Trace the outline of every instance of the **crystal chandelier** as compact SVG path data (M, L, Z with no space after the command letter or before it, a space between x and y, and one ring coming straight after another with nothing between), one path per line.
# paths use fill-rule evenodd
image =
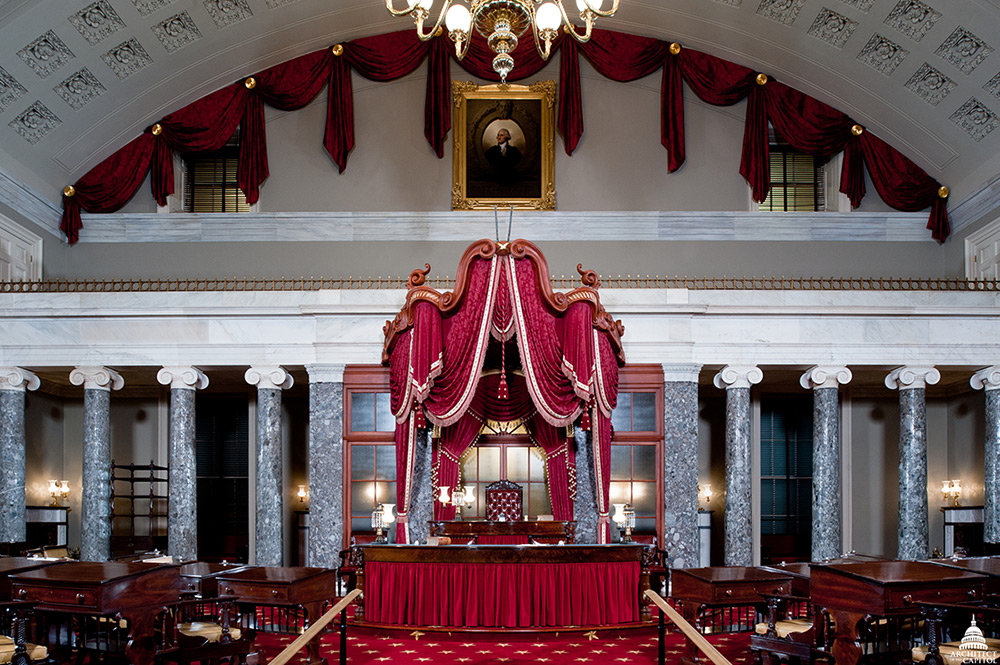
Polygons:
M560 26L565 26L566 32L582 43L590 39L596 17L611 17L617 10L620 0L613 0L610 9L602 10L605 0L575 0L584 25L582 35L570 20L561 0L467 0L468 4L454 0L445 0L432 27L425 32L425 22L431 15L436 0L405 0L406 7L398 10L393 7L394 0L386 0L387 9L395 16L413 15L419 39L425 41L436 35L443 22L447 28L450 38L455 44L456 56L460 61L468 51L472 28L486 39L489 46L496 55L493 60L493 68L504 82L515 64L511 54L517 47L519 39L530 27L540 56L545 60L549 58L552 43Z

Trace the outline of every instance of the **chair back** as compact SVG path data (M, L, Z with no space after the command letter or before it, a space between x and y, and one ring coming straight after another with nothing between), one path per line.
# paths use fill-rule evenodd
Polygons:
M523 491L521 486L511 481L502 480L487 485L485 492L486 500L486 519L492 521L521 521L523 516L522 503Z

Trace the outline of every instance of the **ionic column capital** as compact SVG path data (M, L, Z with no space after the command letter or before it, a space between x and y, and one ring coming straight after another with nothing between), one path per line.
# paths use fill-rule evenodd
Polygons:
M977 390L993 390L1000 389L1000 365L995 365L977 371L970 379L970 386Z
M279 389L284 390L292 387L294 380L290 373L280 366L255 366L247 370L245 374L245 380L250 384L255 386L259 389Z
M891 371L885 378L885 384L887 388L900 390L909 389L925 388L928 385L936 384L940 379L940 373L935 367L903 366Z
M345 364L311 364L305 366L309 377L310 383L342 383L344 379Z
M817 365L806 371L800 378L800 384L804 389L829 388L837 388L841 384L847 384L852 380L853 376L851 371L845 366L823 366Z
M35 391L40 385L40 381L35 374L27 370L17 367L0 367L0 390L16 391L23 392L26 390Z
M204 390L209 384L209 379L200 369L192 366L164 366L157 372L157 381L163 385L169 385L171 389L181 389Z
M114 390L120 390L124 385L124 381L120 374L114 370L106 367L96 366L75 367L70 373L69 377L70 381L73 385L84 385L85 389L96 389L109 391Z
M702 365L688 363L684 364L680 363L671 364L661 363L665 382L698 382Z
M741 388L748 388L752 385L759 384L762 380L763 374L759 367L752 365L727 365L714 376L713 382L716 387L720 389Z

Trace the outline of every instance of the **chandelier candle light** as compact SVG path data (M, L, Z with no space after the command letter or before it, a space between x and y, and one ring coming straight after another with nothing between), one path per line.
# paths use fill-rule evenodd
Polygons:
M407 6L398 10L394 7L394 0L386 0L386 7L393 16L413 15L419 39L424 42L435 36L443 23L447 27L450 39L455 43L456 57L461 61L468 51L472 28L486 39L489 47L496 55L493 60L493 68L503 83L515 64L511 53L518 47L518 40L531 27L536 47L543 60L547 60L560 26L564 26L566 32L581 43L589 41L596 17L612 17L618 9L619 0L612 0L609 10L601 9L606 0L574 0L584 25L582 34L577 31L577 26L572 23L561 0L467 0L467 4L453 0L444 0L433 26L425 32L425 22L431 15L436 0L405 0Z

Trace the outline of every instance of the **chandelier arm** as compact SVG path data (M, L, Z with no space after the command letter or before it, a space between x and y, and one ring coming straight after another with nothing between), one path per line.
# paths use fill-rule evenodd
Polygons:
M588 12L583 13L587 24L584 27L585 32L583 34L577 33L575 26L567 21L565 25L565 31L574 38L578 43L587 43L591 38L593 26L593 15Z
M396 10L393 6L393 0L386 0L386 7L389 12L394 16L402 16L407 15L411 13L417 8L415 4L413 8L408 6L401 10Z
M532 31L536 47L537 50L543 61L547 61L551 54L552 39L548 39L540 38L540 31L538 30L536 21L532 21Z
M444 23L447 12L451 5L453 0L445 0L445 1L433 26L429 31L424 32L423 28L425 19L429 16L429 12L416 4L411 7L407 7L401 10L394 9L393 4L393 0L386 0L386 9L394 16L399 16L412 15L416 26L418 39L423 42L429 40L435 36Z
M589 6L587 11L591 12L596 15L602 17L612 17L616 12L619 6L619 0L613 0L612 6L608 10L594 9L590 9Z
M461 47L458 40L457 40L452 37L455 42L456 54L456 58L460 61L464 59L469 49L472 39L472 32L475 28L471 25L469 32L465 34L461 42ZM453 33L449 32L449 36L451 37Z

